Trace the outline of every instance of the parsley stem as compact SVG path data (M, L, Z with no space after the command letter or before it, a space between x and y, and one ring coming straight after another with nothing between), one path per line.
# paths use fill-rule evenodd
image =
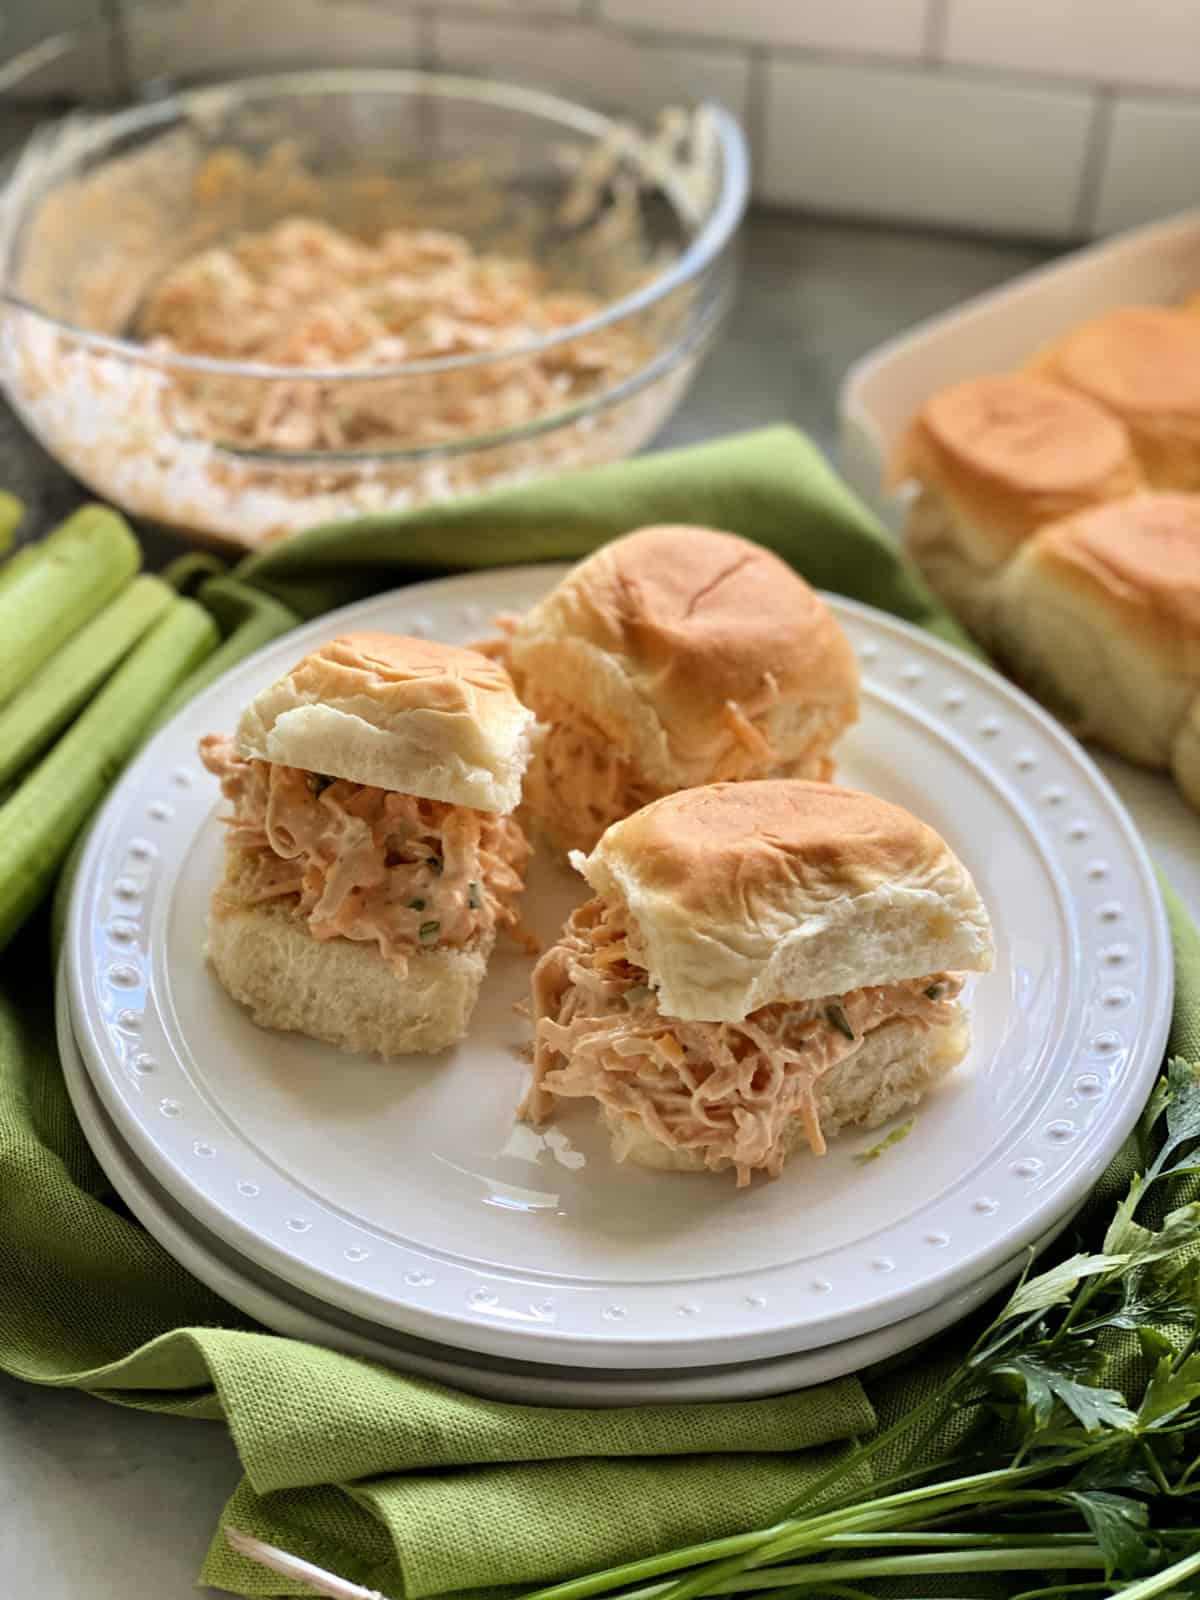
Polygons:
M1111 1594L1111 1586L1107 1580L1066 1585L1054 1585L1020 1592L1013 1600L1059 1600L1065 1595L1101 1592L1105 1595Z
M967 1531L933 1532L916 1530L910 1531L851 1533L831 1536L825 1543L829 1549L866 1547L872 1549L923 1546L963 1549L976 1548L1009 1548L1018 1537L1022 1546L1062 1547L1075 1544L1092 1545L1092 1537L1086 1533L989 1533Z
M828 1581L897 1576L919 1576L947 1572L955 1576L971 1572L1073 1570L1104 1569L1105 1558L1097 1543L1077 1543L1055 1551L1042 1546L974 1551L947 1551L808 1563L803 1566L780 1566L717 1583L707 1592L712 1595L731 1594L757 1589L781 1588L790 1593L824 1587ZM1134 1592L1130 1589L1121 1591L1124 1597Z
M1172 1589L1182 1580L1200 1572L1200 1552L1196 1552L1178 1561L1154 1575L1125 1586L1120 1590L1121 1600L1149 1600Z
M1149 1471L1156 1481L1161 1492L1169 1496L1171 1492L1171 1488L1153 1451L1145 1439L1140 1439L1139 1444L1139 1451Z
M999 1469L946 1482L926 1485L844 1509L830 1511L795 1521L781 1532L746 1553L735 1554L681 1578L662 1591L666 1600L695 1600L721 1591L719 1586L752 1568L757 1571L788 1556L811 1553L825 1545L831 1534L879 1529L960 1508L974 1508L999 1500L1007 1506L1050 1497L1046 1492L1029 1489L1014 1492L1015 1487L1094 1453L1094 1447L1065 1453L1048 1462L1019 1469Z
M528 1593L520 1600L586 1600L640 1580L659 1576L754 1549L775 1535L784 1531L790 1524L782 1522L752 1532L703 1542L660 1555L634 1561Z
M1042 1498L1039 1490L1026 1490L1015 1496L1010 1493L1011 1486L1051 1470L1049 1465L1021 1469L1018 1473L1002 1470L970 1475L943 1485L925 1485L845 1510L830 1511L807 1519L792 1518L749 1533L709 1541L628 1563L528 1593L521 1600L585 1600L642 1581L693 1568L701 1569L685 1577L684 1583L703 1578L709 1582L744 1571L752 1558L774 1551L779 1558L796 1552L803 1547L819 1548L856 1536L874 1543L896 1536L885 1531L888 1518L945 1514L949 1510L972 1509L994 1498L1029 1501ZM635 1592L639 1600L643 1595L679 1595L678 1583L670 1582ZM973 1537L969 1535L910 1534L902 1537L922 1540ZM1081 1457L1086 1451L1055 1459L1054 1467ZM740 1563L722 1573L717 1568L732 1560ZM634 1600L634 1594L623 1594L620 1600ZM950 1505L935 1503L945 1497ZM857 1524L865 1531L857 1536Z
M946 1406L963 1380L957 1374L948 1380L946 1385L865 1444L858 1443L855 1449L817 1478L807 1489L802 1499L789 1506L786 1515L795 1516L804 1505L812 1505L851 1468L857 1468L905 1433L932 1411Z

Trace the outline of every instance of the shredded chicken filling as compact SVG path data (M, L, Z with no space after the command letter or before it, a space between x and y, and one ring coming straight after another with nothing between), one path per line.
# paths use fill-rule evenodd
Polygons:
M523 802L528 814L580 848L590 849L609 826L674 790L646 780L623 747L575 705L554 694L540 694L530 704L541 725L524 783ZM833 777L834 763L823 751L787 761L779 759L765 732L765 717L750 717L732 701L726 703L722 718L732 744L714 765L704 782L743 781L770 778L795 778L827 782ZM521 618L513 613L500 613L493 621L498 633L471 646L511 671L511 637Z
M586 293L554 288L532 260L477 253L463 236L427 229L392 229L371 244L311 217L295 216L182 260L154 286L141 311L137 331L158 350L296 368L298 380L265 382L207 375L185 386L191 409L211 435L247 446L290 450L347 449L430 443L517 425L558 410L627 376L646 358L641 339L626 329L603 329L524 356L517 349L593 316L602 304ZM482 365L390 379L317 383L303 378L304 368L348 367L370 372L432 358L513 352L512 356Z
M509 818L239 756L229 738L212 734L201 741L200 754L232 808L226 820L230 847L238 853L237 906L282 902L302 916L315 940L340 938L373 943L401 976L415 952L468 946L499 929L517 930L517 904L530 851L520 827Z
M874 1029L900 1020L924 1030L952 1022L963 978L946 972L815 1000L767 1005L737 1023L689 1022L662 1016L619 911L594 898L573 914L559 943L545 953L533 973L532 1012L535 1028L533 1083L520 1110L524 1119L538 1123L553 1116L556 1098L592 1098L616 1115L635 1119L667 1148L700 1151L708 1168L733 1165L739 1187L749 1183L755 1170L778 1176L786 1156L785 1136L794 1118L799 1118L809 1147L817 1154L825 1153L815 1091L822 1076L858 1050Z

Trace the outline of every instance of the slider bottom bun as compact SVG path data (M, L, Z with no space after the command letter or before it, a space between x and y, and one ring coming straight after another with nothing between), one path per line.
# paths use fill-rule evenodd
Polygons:
M225 900L209 919L208 957L219 981L261 1027L299 1033L351 1052L391 1057L438 1051L464 1038L486 969L488 949L436 949L413 953L406 976L400 977L374 944L343 939L314 940L299 916L283 905L230 906Z
M816 1105L822 1133L828 1141L846 1128L875 1128L918 1102L929 1089L963 1060L971 1043L968 1016L960 1007L954 1021L936 1028L915 1028L905 1020L882 1024L866 1037L860 1049L824 1074L816 1085ZM700 1172L726 1169L733 1164L726 1159L709 1168L703 1150L670 1148L656 1139L638 1117L624 1116L605 1108L603 1114L610 1133L613 1159L667 1172ZM785 1138L788 1153L808 1149L801 1118L794 1116Z

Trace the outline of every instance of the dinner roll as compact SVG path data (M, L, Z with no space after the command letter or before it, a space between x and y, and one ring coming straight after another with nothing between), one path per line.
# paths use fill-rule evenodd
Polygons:
M713 781L777 776L826 777L832 773L831 744L858 716L858 670L853 650L828 606L791 568L769 551L729 533L695 527L666 526L643 529L606 544L579 565L517 624L508 649L516 689L544 725L526 781L525 799L531 819L560 849L590 848L608 825L660 795Z
M905 810L872 795L820 783L786 780L716 785L668 796L609 829L590 855L572 860L599 896L624 908L662 1012L681 1019L738 1021L766 1004L815 998L948 969L985 969L992 961L990 921L968 872L937 831Z
M232 853L217 891L208 934L207 955L223 987L262 1027L299 1033L345 1050L392 1058L440 1051L465 1037L494 941L491 936L468 949L440 948L414 953L402 977L376 946L342 939L318 941L311 937L304 918L286 903L248 904L237 900L237 866Z
M1042 374L1099 404L1126 426L1149 486L1157 489L1200 490L1200 320L1179 310L1134 306L1107 313L1071 331L1040 354L1034 365Z
M1200 803L1197 696L1200 691L1200 496L1166 493L1145 493L1050 524L1024 545L1006 573L996 623L999 655L1014 675L1084 737L1093 739L1142 766L1173 770L1193 803Z
M1121 424L1087 400L1033 375L1019 373L980 376L939 391L926 403L912 425L898 465L901 472L916 479L921 488L910 515L907 538L912 553L933 588L980 640L990 641L996 579L1005 562L1039 526L1083 508L1127 495L1141 485L1141 474L1129 438Z
M394 634L367 632L344 635L320 646L248 704L237 726L236 745L243 758L262 760L385 789L501 814L511 813L519 802L533 716L518 700L505 669L472 650Z

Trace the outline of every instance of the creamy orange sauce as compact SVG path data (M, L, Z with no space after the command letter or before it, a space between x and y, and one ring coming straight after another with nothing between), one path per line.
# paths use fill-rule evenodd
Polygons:
M646 781L622 743L576 706L557 695L540 689L522 695L539 720L532 758L524 780L522 805L526 815L575 848L591 850L609 826L674 790ZM834 774L834 762L825 754L792 761L780 761L767 736L764 718L751 718L732 700L724 707L723 720L734 740L733 747L714 763L705 783L773 778L794 778L828 782ZM495 634L470 646L500 664L512 675L511 638L521 619L516 613L499 613L494 619Z
M413 953L438 948L462 948L498 929L517 927L517 904L530 851L520 827L510 818L342 780L276 764L240 758L227 736L211 735L201 741L200 756L233 808L227 818L230 846L239 853L238 905L288 901L306 921L311 935L318 940L341 938L374 943L401 975Z
M856 1052L874 1028L902 1019L922 1029L949 1023L963 979L947 972L813 1000L767 1005L737 1023L687 1022L661 1015L619 913L596 898L573 914L560 941L543 956L533 972L531 1009L535 1030L533 1082L520 1111L525 1120L540 1122L553 1117L556 1098L591 1098L618 1115L635 1118L667 1148L699 1150L709 1168L732 1164L742 1187L756 1170L777 1177L786 1156L785 1135L793 1118L799 1118L812 1152L823 1155L825 1147L816 1107L815 1088L823 1074Z

